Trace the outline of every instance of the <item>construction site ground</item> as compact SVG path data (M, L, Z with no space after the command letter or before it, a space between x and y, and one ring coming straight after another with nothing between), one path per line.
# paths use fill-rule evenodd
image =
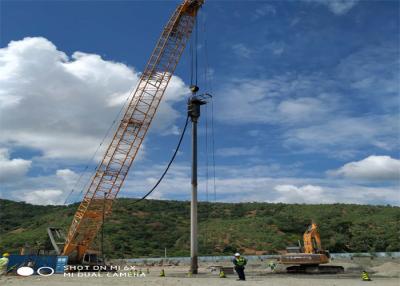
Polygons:
M146 277L126 277L128 272L122 270L114 273L83 273L79 274L75 273L71 276L65 276L62 274L56 274L46 277L35 275L25 277L10 275L0 277L0 285L58 286L65 285L142 285L155 286L163 285L167 286L186 285L192 286L247 285L263 285L314 286L335 285L339 286L362 285L371 285L396 286L400 285L400 259L380 259L376 258L372 260L368 259L340 260L335 260L331 265L342 265L345 269L345 273L336 275L328 274L287 274L279 267L273 272L266 266L269 261L252 261L246 269L247 281L236 281L237 277L236 274L227 274L227 278L220 278L217 271L211 272L211 267L216 265L209 263L203 263L199 269L199 274L188 278L188 265L135 265L138 270L142 270L146 275ZM364 268L369 271L372 281L366 282L361 280L361 272ZM165 272L165 277L159 277L160 273L163 268ZM218 266L230 266L228 262L223 262ZM127 266L122 263L121 266Z

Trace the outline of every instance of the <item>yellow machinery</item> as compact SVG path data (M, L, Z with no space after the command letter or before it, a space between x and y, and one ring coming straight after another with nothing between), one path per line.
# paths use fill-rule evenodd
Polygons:
M131 166L145 137L169 82L172 77L181 55L192 32L195 24L197 13L203 4L205 0L184 0L175 10L165 27L140 78L137 86L114 135L112 140L94 174L83 198L75 214L66 237L56 227L48 229L50 239L54 248L59 254L69 256L71 262L82 263L86 260L96 261L95 255L89 249L101 227L104 217L110 215L113 202L121 188Z
M340 273L344 271L343 266L325 265L321 266L320 264L325 264L329 263L330 253L322 248L320 236L317 225L313 222L306 231L303 236L303 248L300 244L298 247L288 247L287 250L288 253L280 256L279 260L281 264L292 265L292 266L287 267L287 271L291 273Z
M306 231L303 235L303 239L304 247L303 245L304 251L304 253L313 254L323 253L324 252L322 248L321 243L320 235L317 229L317 225L313 222L308 228Z

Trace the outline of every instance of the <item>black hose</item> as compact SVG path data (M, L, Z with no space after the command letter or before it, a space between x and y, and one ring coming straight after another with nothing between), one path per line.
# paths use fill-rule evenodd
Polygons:
M154 186L151 189L151 190L146 193L143 197L132 203L133 204L135 204L142 201L148 197L157 187L161 182L167 173L175 158L179 150L181 144L183 140L185 132L186 131L189 120L189 116L187 116L185 124L179 140L176 148L174 153L169 162L166 168L161 176Z

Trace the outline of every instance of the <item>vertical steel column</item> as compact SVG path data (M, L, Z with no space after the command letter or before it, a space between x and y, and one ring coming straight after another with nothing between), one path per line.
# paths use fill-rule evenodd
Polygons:
M198 252L197 229L197 184L198 186L197 179L197 119L194 121L192 117L192 178L191 182L192 186L191 209L191 273L197 274L198 268L198 258L197 260Z
M198 231L197 222L198 222L197 217L197 127L198 119L200 116L200 106L206 103L205 101L200 99L195 96L193 91L193 96L189 99L188 106L188 113L191 118L192 124L192 176L191 183L192 187L191 208L191 237L190 241L191 259L191 264L190 271L193 275L198 273L198 248L197 229Z

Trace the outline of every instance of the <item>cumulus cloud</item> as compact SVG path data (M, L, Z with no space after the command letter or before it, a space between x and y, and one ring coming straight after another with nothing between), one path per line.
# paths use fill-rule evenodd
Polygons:
M47 205L58 205L63 203L63 191L59 190L46 189L44 190L37 190L25 193L23 198L21 199L24 201L28 203L34 204Z
M330 170L329 174L353 179L370 180L374 181L377 180L400 180L400 160L392 158L389 156L378 156L372 155L362 160L348 163L343 166L337 170L331 171Z
M31 166L32 161L18 158L16 159L10 159L10 156L8 150L4 148L0 148L0 182L11 181L18 180L18 179L26 174Z
M245 166L240 165L234 166L217 166L216 189L216 201L233 202L252 202L317 203L347 203L370 204L385 204L400 205L400 197L398 193L398 185L386 186L360 186L356 182L337 178L325 178L295 177L296 172L290 172L294 176L287 176L287 169L297 168L292 166L281 166L273 164L269 165ZM70 191L77 175L69 169L62 169L49 176L25 177L12 184L8 183L4 186L8 199L12 199L37 204L62 204ZM152 199L167 199L190 200L190 165L186 162L173 164L168 174L152 195ZM119 195L121 197L141 197L153 186L166 166L164 164L148 166L138 166L127 179ZM206 184L205 169L200 166L199 171L199 200L214 200L213 179L209 177L208 196L206 196ZM68 203L82 200L79 186L69 199Z
M105 60L98 55L81 52L74 52L71 57L56 48L53 43L43 37L34 37L16 41L11 41L7 47L0 49L0 127L2 131L0 139L0 143L7 144L11 142L15 145L33 148L42 152L44 157L51 158L88 158L94 151L121 108L126 99L138 81L139 74L135 69L124 64ZM158 132L173 129L175 120L180 116L172 104L182 99L186 92L185 84L177 77L172 77L165 99L161 104L151 130Z
M1 193L0 197L7 199L10 199L18 201L25 201L34 204L63 204L73 187L75 189L74 196L76 200L80 200L82 195L80 192L91 174L87 173L84 173L85 176L78 182L79 175L70 169L58 169L53 173L44 175L28 176L12 177L12 180L8 180L1 183Z
M56 176L59 178L64 182L67 187L72 187L77 181L79 176L73 171L69 169L60 169L56 171Z
M279 193L279 197L275 200L277 201L289 203L316 203L327 202L326 198L323 197L324 191L322 187L318 186L310 185L306 185L298 187L294 185L278 185L273 188Z
M398 193L398 186L383 186L385 187L359 185L355 182L336 178L318 178L285 176L285 170L293 167L287 166L260 165L255 167L241 166L221 166L217 167L216 188L216 201L231 202L258 202L311 203L345 203L368 204L385 204L400 205L400 197ZM153 194L155 198L169 199L190 200L190 165L174 164L166 177ZM164 166L156 166L144 169L138 168L126 182L120 196L140 197L150 189L158 178ZM205 169L199 168L199 200L214 200L214 194L212 186L213 180L209 178L208 191L208 197L206 193L206 184Z

